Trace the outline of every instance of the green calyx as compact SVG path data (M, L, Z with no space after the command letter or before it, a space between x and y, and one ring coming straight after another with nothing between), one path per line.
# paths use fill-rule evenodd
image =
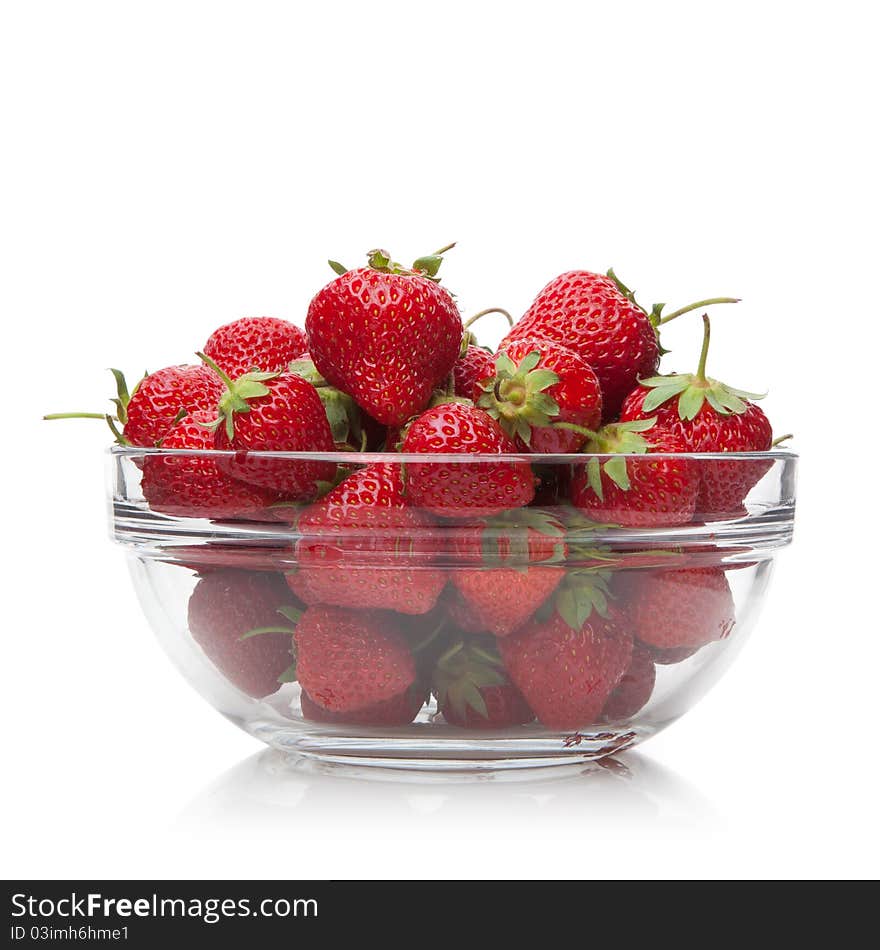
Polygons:
M351 396L330 385L317 370L311 358L292 361L287 368L290 372L306 380L315 387L322 402L335 444L339 446L348 446L361 451L365 449L366 435L361 424L361 416L357 405Z
M727 303L739 303L741 298L723 297L709 298L694 302L665 315L662 312L666 305L662 303L654 303L650 311L636 301L635 293L618 278L613 269L609 268L606 274L614 283L622 295L632 303L647 316L657 335L658 347L662 356L670 351L660 345L659 334L659 327L686 313L712 305Z
M737 389L707 376L705 370L711 332L708 315L703 314L704 330L703 341L697 373L653 377L639 381L641 385L651 390L644 399L643 408L644 412L651 412L671 399L677 398L679 419L688 421L694 419L706 401L719 414L725 416L742 414L748 409L748 400L758 400L767 395Z
M560 381L559 375L550 370L537 368L542 358L540 352L536 350L527 354L517 366L504 352L498 354L495 362L496 376L482 384L483 393L478 400L478 405L494 418L511 437L518 437L527 445L531 443L532 427L548 427L560 411L558 403L545 392Z
M46 414L42 418L46 421L81 418L86 419L100 419L105 421L113 434L115 440L118 444L126 446L130 444L118 427L127 424L128 418L127 411L130 400L140 384L140 380L129 393L127 384L124 374L120 370L111 368L110 371L114 377L117 395L111 399L116 409L116 414L79 412ZM146 371L143 378L148 376Z
M642 435L656 424L656 417L608 424L596 432L571 424L562 422L554 423L554 427L579 432L588 438L581 452L593 455L586 463L586 470L589 486L600 500L604 500L604 490L602 482L602 472L623 491L628 491L631 487L625 455L646 454L653 444ZM611 456L602 462L598 456Z
M511 567L525 573L530 565L552 565L562 562L566 555L565 528L558 518L546 511L538 508L521 508L508 511L487 520L481 532L481 556L485 567ZM534 546L530 532L540 535L545 540L536 539ZM541 553L540 557L533 558L533 552L536 548Z
M282 606L276 611L290 623L252 628L239 637L240 642L254 637L269 634L280 634L290 637L294 634L296 626L304 611L294 606ZM277 680L280 684L297 681L296 666L296 659L294 654L294 659L291 665L278 676Z
M574 630L580 630L594 611L603 617L607 617L609 601L613 598L608 584L613 573L607 566L569 570L555 595L555 609L565 622Z
M227 438L231 443L234 437L234 419L236 414L249 412L251 408L249 401L269 394L270 390L264 383L279 376L279 372L268 372L254 371L246 373L233 380L209 357L198 351L197 356L218 375L226 386L226 390L220 398L218 406L218 417L214 422L205 424L212 429L217 429L223 424Z
M443 255L455 246L453 242L428 255L419 258L414 261L410 268L393 261L388 251L381 249L375 249L367 253L368 266L372 269L380 272L410 276L422 276L439 283L440 279L437 275L443 260ZM348 272L348 268L336 261L329 260L328 264L334 272L340 276Z
M453 391L454 387L452 378L450 373L450 378L447 380L445 389L439 389L434 391L430 400L426 408L433 408L440 405L459 404L470 406L474 405L473 401L465 397L456 395ZM401 434L403 439L404 432L408 430L409 423L401 429Z
M463 718L470 709L488 720L489 713L482 692L483 688L506 685L509 681L503 672L500 657L493 643L461 640L444 653L437 662L432 677L432 689L441 708L448 704Z

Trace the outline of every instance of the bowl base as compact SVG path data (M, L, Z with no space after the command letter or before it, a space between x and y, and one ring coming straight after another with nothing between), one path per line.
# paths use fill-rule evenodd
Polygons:
M561 736L506 737L484 733L466 738L450 733L446 736L424 735L422 729L390 730L384 735L356 735L353 729L345 734L268 721L239 723L248 732L277 751L328 764L390 769L441 772L490 772L506 770L551 768L588 762L629 749L654 733L654 729L634 728L584 730Z

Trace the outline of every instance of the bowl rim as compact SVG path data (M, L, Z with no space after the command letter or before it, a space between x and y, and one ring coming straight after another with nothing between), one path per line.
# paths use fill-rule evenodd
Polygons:
M134 459L156 457L193 457L222 458L275 461L332 462L338 464L429 463L458 464L495 463L523 463L542 465L582 463L592 458L603 459L618 457L637 459L688 459L696 461L712 461L743 462L759 460L796 461L799 457L798 453L785 449L745 452L681 453L666 452L644 453L506 453L490 454L373 452L337 451L323 452L199 449L148 447L112 445L106 451L112 457Z

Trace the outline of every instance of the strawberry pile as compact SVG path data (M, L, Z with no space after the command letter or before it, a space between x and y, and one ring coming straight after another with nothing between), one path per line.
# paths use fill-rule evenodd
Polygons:
M149 450L135 456L146 506L166 517L290 524L283 571L235 550L196 562L198 581L189 603L189 630L208 660L237 690L262 698L287 682L299 682L301 716L318 722L397 726L412 722L433 694L436 722L461 729L509 728L535 722L558 731L629 720L648 702L659 665L681 662L708 644L728 637L737 621L726 567L705 555L697 565L679 550L609 548L595 539L608 528L651 530L732 519L744 515L746 496L773 464L769 458L719 458L727 452L765 453L776 443L755 395L706 376L710 323L703 315L703 345L696 372L659 375L661 325L688 312L735 299L713 297L663 315L662 304L645 310L615 275L573 271L551 280L520 320L512 324L496 352L478 344L470 325L487 310L464 323L454 296L439 283L444 248L405 267L380 250L370 252L366 266L349 270L331 261L337 276L312 298L303 329L273 317L246 317L216 329L198 352L199 362L147 374L131 391L117 370L113 413L58 414L104 418L120 444Z

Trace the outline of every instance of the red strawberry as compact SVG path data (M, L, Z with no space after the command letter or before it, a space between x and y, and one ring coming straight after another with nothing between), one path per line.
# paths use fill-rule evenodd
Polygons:
M279 373L258 372L248 373L233 381L202 354L198 354L221 375L226 386L217 408L215 442L216 449L236 451L234 458L222 457L218 464L232 476L252 484L273 489L295 500L314 496L319 481L332 481L337 466L329 462L248 457L248 452L332 452L335 447L323 405L315 387L298 375L289 372Z
M191 635L214 665L236 687L251 696L261 697L275 692L291 664L292 636L277 608L290 603L290 593L280 575L236 570L212 571L199 580L190 597L188 609L188 624ZM244 636L249 632L266 627L279 631L259 636Z
M637 644L634 648L630 664L620 681L607 700L603 709L601 718L605 721L620 721L632 718L644 707L650 698L655 685L656 673L653 654L646 648Z
M486 518L510 509L527 505L534 497L534 476L526 462L471 462L463 459L459 462L410 463L407 467L407 493L411 503L435 514L451 518ZM409 425L401 447L401 452L452 455L516 453L516 446L496 422L482 410L464 403L447 402L426 410Z
M456 607L457 615L464 621L463 630L487 631L497 636L507 636L524 624L555 590L565 575L565 569L556 563L564 559L566 552L562 525L554 518L539 509L518 509L477 526L464 528L456 534L453 545L457 563L470 561L479 566L473 569L456 569L451 572L451 581L460 594L460 606Z
M297 676L302 687L313 701L326 710L344 713L367 709L404 693L416 681L416 669L414 660L406 640L390 615L372 611L356 611L330 606L319 605L308 607L300 619L294 635L297 658Z
M653 419L610 424L585 446L586 451L599 454L574 467L570 487L572 503L595 521L631 527L657 527L688 523L693 518L700 482L698 464L689 458L653 457L655 453L687 453L687 447L678 434L655 424ZM613 454L602 462L599 456L609 452L631 454Z
M535 620L511 636L498 641L501 656L512 681L520 690L542 724L551 729L579 729L595 723L630 662L633 646L632 638L621 615L611 608L605 618L596 611L578 628L573 628L557 611L548 619Z
M496 729L533 722L534 714L519 691L513 685L501 666L501 661L492 643L458 641L438 659L432 678L432 688L437 698L438 708L450 725L474 729Z
M637 304L633 293L621 283L611 271L604 275L583 271L572 271L555 278L538 295L527 312L508 335L500 348L505 349L508 342L529 337L551 340L572 350L594 369L601 385L603 397L603 418L607 421L616 417L625 396L632 390L639 378L653 374L658 367L660 352L656 327L694 308L720 302L734 302L732 298L716 298L695 303L661 318L662 305L655 305L650 314Z
M242 318L219 328L212 333L202 351L229 376L234 379L250 371L279 372L287 369L289 363L307 351L308 341L304 331L290 322L273 317L264 316Z
M160 444L170 427L183 415L203 410L215 409L223 389L222 383L212 371L204 366L179 365L166 368L147 375L139 381L130 395L123 372L111 369L116 381L117 395L113 400L116 406L116 415L101 413L63 413L48 415L44 419L85 418L105 419L120 444L154 448ZM120 433L117 422L123 427Z
M219 466L217 459L204 455L147 455L143 461L142 493L153 511L181 517L198 517L221 520L233 518L264 517L264 509L278 500L278 493L234 479ZM209 426L216 417L216 412L198 411L183 418L167 431L161 447L169 449L214 450L215 437Z
M501 346L525 338L540 338L558 343L572 350L593 368L602 388L604 418L609 419L615 416L623 399L640 377L653 374L658 366L660 353L656 333L648 314L624 294L612 277L581 271L573 271L556 277L538 295L526 313L509 334Z
M399 726L408 725L415 719L428 697L426 689L420 683L416 683L407 690L387 700L382 701L363 709L343 713L330 711L315 703L303 689L300 699L301 712L304 719L322 723L342 723L356 725L387 726Z
M511 568L489 567L479 570L453 572L452 580L459 593L463 612L455 615L463 619L462 628L474 632L488 632L499 637L508 635L523 625L548 598L558 586L564 573L563 568L531 566L519 570Z
M586 436L574 430L554 427L554 423L563 422L591 430L598 428L602 417L602 396L598 379L592 368L573 352L562 345L536 338L525 337L504 343L495 361L495 373L482 386L478 404L496 419L522 450L540 453L575 453L584 443Z
M405 497L401 465L375 464L351 474L319 502L308 508L297 521L301 539L296 544L297 571L287 577L291 587L306 604L322 603L355 608L383 608L410 614L422 614L432 609L445 583L443 572L433 566L438 552L438 535L430 520L421 512L409 506Z
M623 572L622 584L634 635L643 643L654 649L665 651L702 647L709 642L726 638L735 626L735 604L725 572L721 567L656 570Z
M408 270L391 261L386 252L372 251L368 257L369 267L344 272L319 292L310 303L306 323L311 355L319 372L335 387L350 394L369 415L386 425L399 425L426 406L435 387L447 378L459 354L463 331L460 314L450 294L439 286L435 276L441 260L440 253L419 260Z
M336 448L343 451L351 449L358 451L363 450L368 446L364 423L370 418L362 415L361 410L350 396L331 386L327 382L317 371L312 360L307 355L290 362L289 367L290 372L302 377L315 387L323 404ZM386 431L371 419L372 427L382 428L382 437Z
M490 351L475 345L469 345L453 366L452 370L454 394L477 403L482 393L480 383L494 376L495 372L494 356Z
M704 340L697 373L647 378L625 400L621 415L622 420L634 420L654 416L660 425L678 434L690 452L712 453L733 452L756 452L770 450L772 443L771 425L761 409L749 400L760 396L730 387L706 376L705 368L710 336L709 318L704 315ZM697 513L707 521L738 513L747 494L773 464L769 461L700 461L701 484L696 506Z

